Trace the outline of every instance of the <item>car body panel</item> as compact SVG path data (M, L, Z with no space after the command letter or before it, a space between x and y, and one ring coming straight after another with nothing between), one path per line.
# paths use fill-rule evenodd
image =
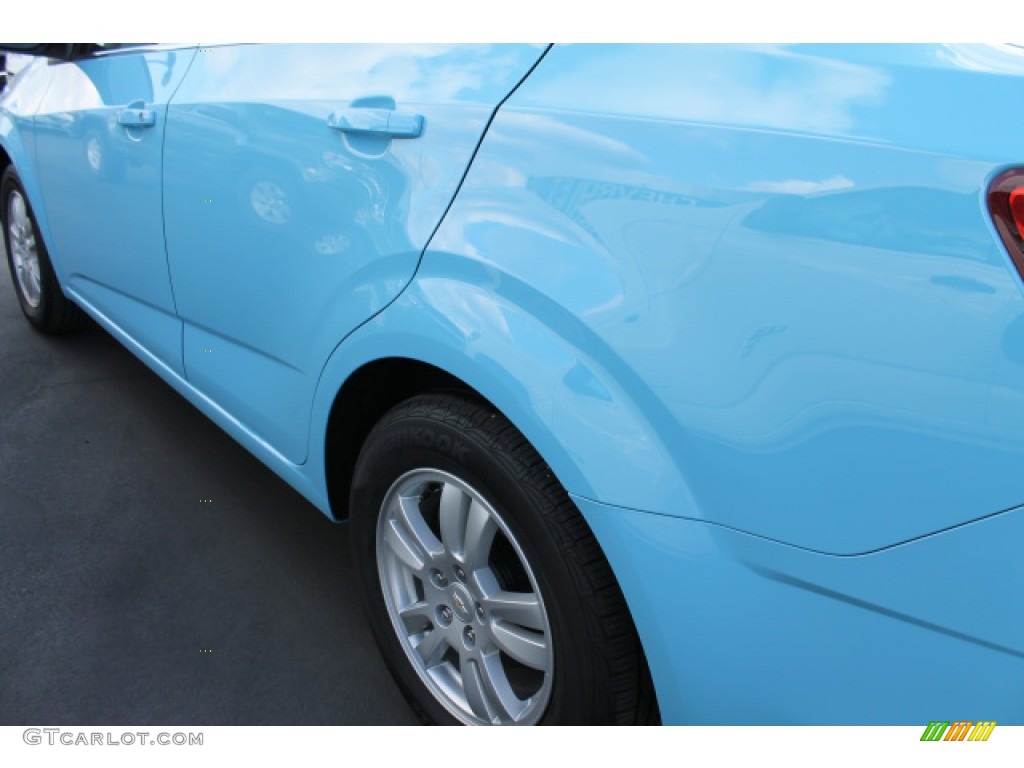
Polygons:
M1024 724L1024 615L1019 608L1024 579L1017 551L1024 531L1024 510L1019 509L870 555L841 557L808 552L709 523L610 507L577 497L576 502L604 548L625 593L644 644L664 723L755 725L922 725L938 717L982 718L1008 724Z
M69 293L100 306L165 363L181 373L181 330L169 279L162 223L162 179L164 126L167 102L192 62L196 49L137 49L117 51L66 62L53 62L48 65L49 87L36 112L34 128L37 147L36 166L46 208L63 212L50 223L51 248L62 265L64 284ZM134 107L151 112L153 125L136 127L120 124L124 111Z
M476 284L437 273L437 258L419 269L416 279L396 301L349 336L332 355L321 376L313 406L312 424L326 425L337 392L345 382L365 366L384 359L414 360L444 370L484 396L516 425L565 484L587 488L587 476L554 431L557 409L568 408L564 421L600 417L606 421L588 421L593 439L607 440L617 426L631 432L636 415L624 393L607 394L578 355L578 348L549 333L548 328L520 306L498 299L488 291L485 273ZM307 464L313 485L326 485L325 461L326 433L314 433ZM589 399L598 390L600 410L573 411L579 390ZM568 378L577 392L564 392L562 381ZM336 509L333 516L343 518L348 510Z
M306 459L310 405L321 368L340 339L395 298L411 278L423 249L453 197L493 111L545 51L537 45L482 46L279 45L204 47L170 107L166 139L165 220L169 260L179 312L185 322L184 355L188 379L297 464ZM328 127L328 116L344 108L363 115L376 108L422 116L426 127L418 138L341 133Z
M865 63L873 49L853 48L854 62L813 49L759 47L567 46L554 49L496 117L452 210L431 243L423 266L441 257L470 283L486 272L488 290L522 306L576 347L601 379L628 393L639 419L611 454L629 459L609 472L602 444L562 424L550 424L587 480L569 491L606 503L710 521L825 553L864 553L1024 503L1024 306L1019 279L983 208L987 183L1007 164L1024 157L1024 134L987 127L978 140L962 120L943 124L952 108L930 98L941 85L959 77L956 108L969 113L1024 86L1020 69L1010 72L916 64ZM654 99L651 72L692 71L671 98ZM555 418L600 421L584 415L598 399L572 398ZM599 94L582 86L600 81Z
M268 443L224 408L184 378L180 371L167 364L105 312L106 308L91 303L85 297L75 297L80 306L107 331L174 389L304 497L327 515L330 509L325 488L310 481L309 466L297 465L289 461L273 446Z

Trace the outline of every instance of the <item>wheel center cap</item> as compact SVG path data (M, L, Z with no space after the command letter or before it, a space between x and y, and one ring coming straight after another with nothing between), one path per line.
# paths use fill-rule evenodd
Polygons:
M467 590L461 585L454 585L450 591L450 595L453 609L457 617L465 623L471 623L473 615L473 602Z

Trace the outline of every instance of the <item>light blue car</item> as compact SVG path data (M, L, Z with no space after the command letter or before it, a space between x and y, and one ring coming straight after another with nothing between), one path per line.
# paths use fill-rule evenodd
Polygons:
M396 679L423 720L437 723L924 724L937 718L1024 723L1024 49L1007 46L533 46L527 45L107 46L71 44L3 47L42 54L0 96L0 218L17 295L27 320L43 332L67 332L91 317L334 521L349 521L369 621Z

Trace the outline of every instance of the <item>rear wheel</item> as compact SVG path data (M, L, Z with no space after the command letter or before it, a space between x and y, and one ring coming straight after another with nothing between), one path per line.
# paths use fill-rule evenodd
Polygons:
M33 326L46 333L62 333L78 329L86 323L86 317L80 308L63 295L38 228L35 217L16 171L10 165L0 180L0 219L11 277L23 313Z
M371 623L388 665L414 708L426 722L479 724L625 723L650 722L655 711L644 659L625 603L599 546L564 490L523 436L492 407L461 395L438 394L416 397L392 409L373 429L360 455L354 475L351 511L356 562Z

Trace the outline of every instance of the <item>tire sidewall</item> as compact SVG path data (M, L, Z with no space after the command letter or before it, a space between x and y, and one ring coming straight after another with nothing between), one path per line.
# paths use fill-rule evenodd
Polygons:
M588 650L580 640L587 624L571 586L575 578L545 521L542 511L550 502L540 490L521 480L514 456L510 456L498 438L488 446L451 424L420 416L407 416L393 422L386 419L372 432L357 463L352 485L352 542L361 591L376 639L394 676L425 720L439 724L459 722L431 695L408 660L389 617L382 592L376 557L377 526L383 500L394 481L412 469L431 468L452 474L476 490L493 506L517 541L536 578L549 620L554 654L554 678L550 698L541 722L588 723L591 674L587 670Z

